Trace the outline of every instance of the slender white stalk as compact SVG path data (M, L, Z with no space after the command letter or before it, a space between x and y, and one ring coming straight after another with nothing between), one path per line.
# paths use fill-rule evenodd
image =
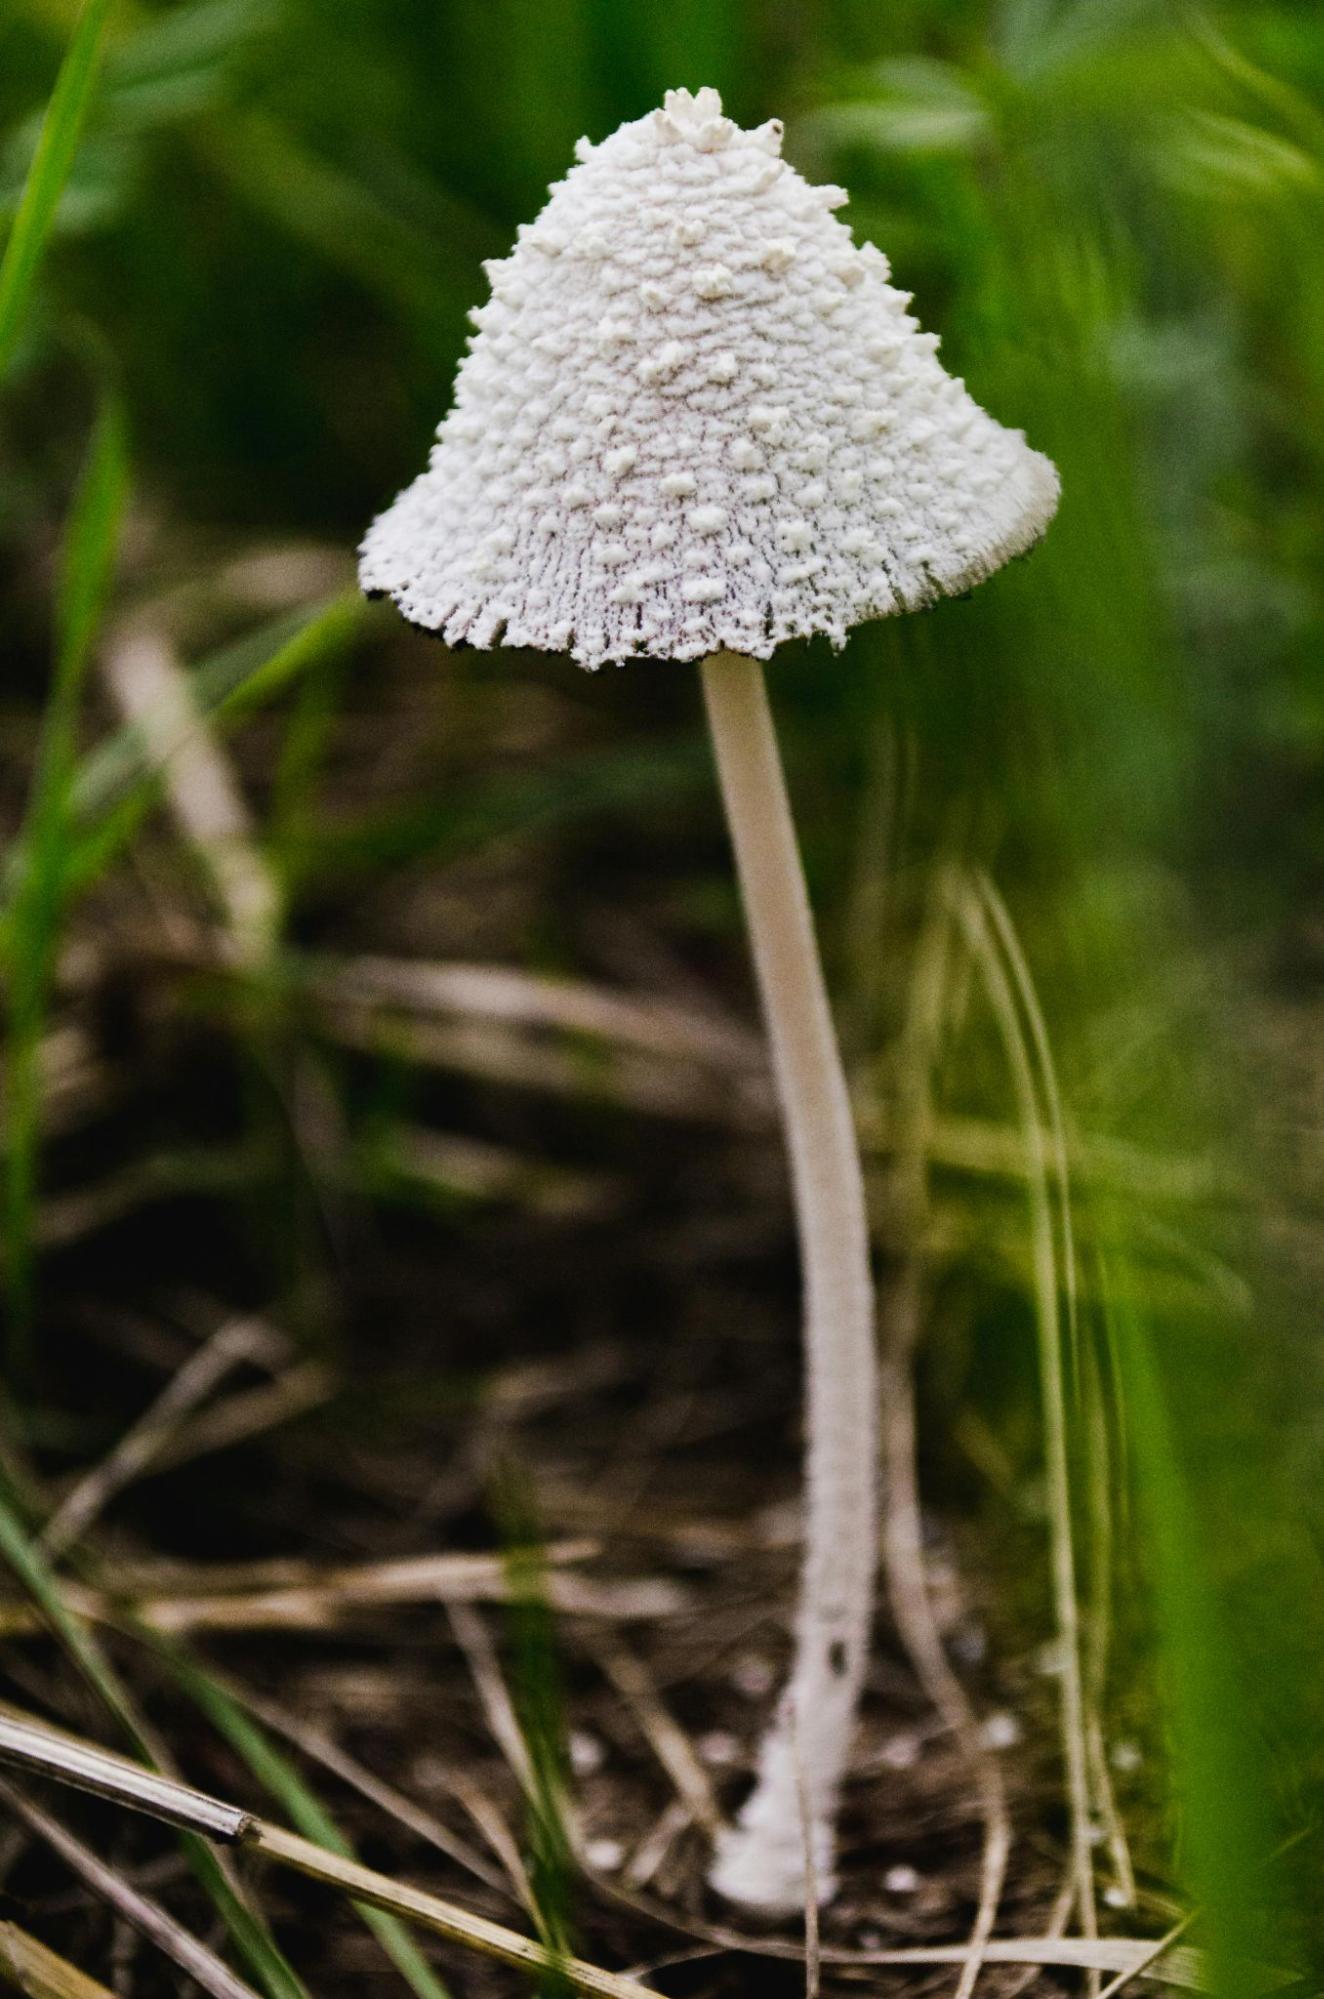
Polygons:
M761 1748L757 1783L735 1826L720 1842L710 1879L727 1898L772 1913L792 1913L806 1904L806 1835L819 1901L833 1893L834 1820L867 1658L876 1556L877 1510L877 1371L868 1230L857 1142L761 666L745 657L718 652L705 661L701 672L725 807L736 857L790 1158L805 1291L807 1486L804 1559L793 1669L775 1721Z

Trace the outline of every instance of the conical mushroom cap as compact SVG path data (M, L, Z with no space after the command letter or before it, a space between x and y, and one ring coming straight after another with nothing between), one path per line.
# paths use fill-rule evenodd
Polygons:
M663 108L589 146L505 260L487 265L492 285L427 469L373 525L361 550L361 583L449 641L566 650L587 667L640 655L686 660L725 648L764 659L782 640L822 633L839 645L852 625L963 591L1033 544L1054 514L1060 486L1051 462L987 416L936 360L937 339L920 331L877 248L856 245L831 212L847 199L842 189L811 186L781 160L778 123L745 132L723 116L716 92L670 91Z

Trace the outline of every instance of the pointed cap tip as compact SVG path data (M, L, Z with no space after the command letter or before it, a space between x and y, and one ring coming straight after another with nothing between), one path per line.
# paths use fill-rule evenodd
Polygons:
M653 114L656 129L665 137L674 140L687 140L702 151L716 151L730 144L741 128L723 114L721 95L714 87L702 87L695 93L683 87L666 91L662 108Z

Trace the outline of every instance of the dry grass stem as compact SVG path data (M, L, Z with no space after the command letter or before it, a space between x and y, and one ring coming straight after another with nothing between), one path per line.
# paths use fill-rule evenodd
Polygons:
M511 1770L525 1796L532 1798L535 1792L534 1775L527 1746L493 1640L482 1617L469 1604L453 1602L448 1606L448 1618L453 1635L463 1654L491 1736Z
M676 1797L669 1802L653 1824L639 1840L623 1871L623 1878L631 1890L641 1890L654 1881L676 1841L693 1822L692 1812L683 1799Z
M950 1014L952 927L945 891L921 936L902 1051L902 1069L907 1082L897 1140L897 1269L881 1300L881 1422L885 1468L882 1548L894 1618L920 1682L971 1768L984 1824L979 1893L968 1956L961 1966L955 1999L970 1999L997 1916L1011 1850L1011 1827L1000 1765L982 1737L972 1705L946 1655L925 1574L913 1368L920 1335L923 1282L921 1259L928 1230L928 1142L935 1116L933 1080Z
M421 1126L392 1123L381 1130L377 1143L384 1170L438 1197L460 1196L473 1201L512 1203L561 1221L584 1220L609 1210L620 1199L622 1184L618 1177L575 1171L510 1148L450 1132L440 1132Z
M1081 1970L1149 1978L1175 1988L1200 1993L1211 1992L1211 1967L1206 1951L1172 1945L1171 1939L1104 1938L1062 1935L1052 1928L1030 1934L994 1937L981 1942L929 1943L898 1947L852 1948L825 1943L820 1947L823 1966L841 1970L912 1966L937 1968L994 1965L1011 1968ZM679 1914L654 1899L612 1888L613 1898L715 1949L802 1964L805 1952L798 1943L742 1932ZM1262 1974L1266 1986L1289 1975L1265 1970Z
M134 625L118 632L102 652L104 681L123 716L139 731L152 766L160 773L173 815L183 836L204 863L225 918L228 946L236 964L251 968L262 963L269 952L278 917L280 894L257 848L249 812L229 762L196 705L187 676L170 643L159 630Z
M1091 1781L1095 1808L1105 1835L1106 1848L1123 1906L1128 1909L1135 1908L1137 1896L1135 1873L1125 1826L1117 1805L1102 1727L1097 1711L1091 1709L1087 1722L1087 1740Z
M266 1343L247 1320L235 1320L221 1327L169 1380L164 1389L111 1452L68 1491L39 1538L49 1559L58 1560L77 1542L113 1499L162 1456L187 1416L238 1366L263 1357Z
M969 1999L978 1977L982 1950L992 1935L1011 1851L1011 1825L1000 1764L984 1742L970 1701L947 1659L925 1579L922 1524L916 1473L916 1430L911 1367L900 1343L896 1351L883 1353L883 1430L887 1480L883 1546L892 1609L903 1641L925 1691L956 1740L975 1780L983 1826L979 1895L968 1957L962 1961L956 1999ZM903 1336L902 1320L918 1321L917 1275L900 1280L914 1295L914 1303L895 1298L889 1321L889 1338Z
M35 1722L5 1704L0 1711L0 1759L226 1844L236 1844L245 1830L247 1814L143 1765L46 1724Z
M453 1771L451 1781L454 1795L504 1871L508 1886L505 1892L512 1893L535 1926L539 1919L537 1899L519 1845L501 1812L482 1786Z
M692 1820L713 1840L722 1828L723 1818L712 1784L689 1739L660 1698L651 1674L636 1652L617 1639L593 1646L594 1657L630 1710Z
M594 1999L647 1999L648 1989L636 1981L557 1952L483 1918L473 1916L421 1890L396 1883L369 1868L317 1846L302 1836L257 1820L246 1842L256 1855L290 1867L365 1904L412 1921L455 1944L491 1956L530 1974L549 1974Z
M53 1729L0 1720L0 1751L8 1760L151 1816L245 1849L346 1893L352 1900L414 1922L436 1934L532 1973L553 1973L578 1990L603 1999L644 1999L646 1987L553 1950L419 1889L400 1884L354 1860L328 1850L292 1832L183 1786ZM0 1792L15 1812L93 1882L76 1842L1 1779ZM253 1999L248 1988L235 1979L229 1986L207 1986L222 1999ZM96 1889L111 1903L123 1886L114 1875ZM85 1856L92 1869L102 1868L93 1856ZM121 1912L138 1926L127 1905ZM197 1970L189 1974L205 1982Z
M211 1673L239 1705L251 1712L264 1726L299 1750L310 1762L318 1764L407 1830L451 1859L496 1892L508 1893L508 1882L501 1872L490 1866L476 1850L413 1799L381 1779L313 1723L307 1722L281 1705L218 1674L213 1667ZM459 1788L453 1794L464 1804Z
M455 1015L520 1027L588 1036L653 1055L763 1073L767 1064L759 1040L739 1023L656 998L615 991L582 981L536 976L514 968L476 963L441 963L360 955L331 968L315 967L308 982L311 993L338 1009L343 1004L375 1006L427 1015Z
M1069 1467L1066 1388L1060 1303L1065 1277L1058 1258L1069 1251L1069 1234L1060 1253L1052 1200L1050 1157L1031 1049L1023 1031L1015 981L1018 959L1008 960L998 941L1002 928L990 928L989 899L974 886L961 886L955 892L956 913L982 976L1011 1072L1030 1170L1027 1177L1041 1376L1053 1594L1060 1658L1061 1722L1078 1911L1087 1937L1097 1932L1080 1616ZM1050 1113L1057 1100L1056 1084L1048 1084ZM1066 1277L1067 1296L1072 1298L1074 1278ZM1061 1162L1061 1151L1055 1138L1052 1155Z
M699 1121L728 1127L741 1122L765 1122L762 1087L738 1088L733 1074L633 1049L612 1047L603 1058L591 1060L568 1042L550 1039L544 1031L468 1017L428 1017L385 1014L378 1009L343 1002L319 1017L320 1031L338 1046L428 1069L454 1072L507 1088L575 1101L592 1100L662 1120ZM724 1087L715 1087L714 1076L720 1072Z
M87 1975L12 1922L1 1922L0 1927L0 1975L29 1999L115 1999L109 1988Z
M209 1949L158 1905L131 1885L58 1822L7 1781L0 1778L0 1800L33 1833L46 1843L97 1897L215 1999L258 1999L252 1988L238 1977Z
M64 1601L73 1612L95 1622L114 1624L129 1619L150 1629L175 1635L198 1631L327 1630L374 1608L432 1603L507 1603L514 1594L504 1556L437 1554L331 1569L290 1564L279 1587L251 1590L236 1586L233 1570L216 1577L196 1570L167 1591L152 1591L150 1574L140 1577L126 1565L113 1592L70 1581L63 1586ZM686 1606L683 1591L663 1578L604 1580L558 1574L554 1566L545 1583L552 1607L596 1620L647 1620L674 1615ZM0 1604L0 1633L18 1635L41 1629L41 1619L29 1604L14 1601ZM552 1565L580 1562L596 1553L595 1544L578 1541L553 1546L544 1558Z
M1097 1999L1112 1999L1132 1980L1150 1973L1162 1959L1165 1971L1176 1954L1173 1947L1194 1921L1194 1914L1188 1914L1172 1926L1163 1938L1156 1940L1149 1955L1138 1958L1131 1968L1118 1971L1108 1984L1101 1989Z
M336 1380L322 1363L310 1360L291 1365L270 1382L234 1392L194 1415L170 1436L166 1437L153 1455L154 1469L167 1470L249 1442L325 1404L335 1394Z

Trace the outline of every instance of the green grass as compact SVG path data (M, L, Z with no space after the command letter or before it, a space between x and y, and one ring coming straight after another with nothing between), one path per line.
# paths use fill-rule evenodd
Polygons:
M39 1057L69 887L71 833L69 808L82 692L98 628L111 586L129 477L124 417L117 398L106 396L97 421L67 531L56 604L55 661L26 816L17 851L17 884L5 941L9 1005L6 1072L5 1275L9 1309L9 1363L11 1372L23 1372L33 1313L33 1223L41 1129Z
M574 1845L566 1819L569 1773L566 1712L555 1622L547 1597L546 1576L531 1499L513 1472L507 1472L500 1484L496 1505L512 1599L506 1618L514 1708L526 1759L526 1860L538 1931L544 1945L559 1956L570 1956L577 1946L573 1928ZM540 1987L545 1999L563 1999L570 1987L555 1973Z
M158 1765L149 1730L118 1671L84 1621L67 1607L60 1585L12 1494L0 1491L0 1555L121 1735L126 1746L153 1768ZM178 1835L184 1856L267 1999L309 1999L306 1990L277 1945L264 1918L238 1889L209 1843L193 1833Z
M1161 1688L1168 1719L1188 1884L1197 1904L1199 1929L1211 1954L1214 1990L1232 1999L1263 1991L1265 1964L1274 1965L1280 1939L1262 1911L1263 1872L1271 1850L1249 1714L1238 1681L1235 1646L1217 1595L1196 1501L1177 1446L1169 1395L1153 1346L1153 1335L1127 1263L1121 1259L1105 1270L1105 1303L1119 1356L1148 1578L1157 1623L1162 1660Z
M32 163L0 260L0 382L8 373L60 198L71 169L99 71L111 0L84 0L60 72L43 117Z
M177 1648L157 1644L156 1649L197 1706L278 1804L295 1828L330 1851L354 1858L353 1848L288 1756L278 1750L257 1722L203 1667ZM365 1905L358 1912L408 1987L421 1999L448 1999L448 1989L432 1969L407 1929L396 1917Z

